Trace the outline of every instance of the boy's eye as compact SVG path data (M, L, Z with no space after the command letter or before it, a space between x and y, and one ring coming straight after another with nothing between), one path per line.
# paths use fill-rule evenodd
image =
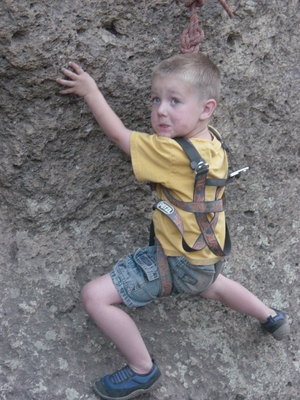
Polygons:
M180 102L178 99L174 98L173 98L171 102L173 105L179 104Z
M152 103L157 104L159 104L160 100L158 97L154 97L153 99L152 97Z

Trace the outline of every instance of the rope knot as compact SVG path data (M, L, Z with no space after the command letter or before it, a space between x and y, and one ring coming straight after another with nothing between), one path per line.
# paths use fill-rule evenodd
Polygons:
M199 25L199 19L197 13L197 7L202 7L204 3L204 0L188 0L185 5L189 4L188 7L191 7L191 11L190 22L189 26L182 32L181 38L181 42L180 53L195 53L199 51L201 41L205 40L204 39L204 33L202 29Z
M185 6L191 9L190 24L188 28L184 29L181 36L181 42L180 53L194 53L198 52L200 47L200 43L204 40L204 33L199 25L199 21L197 13L197 7L203 7L206 0L188 0L185 2ZM223 6L230 18L234 17L231 11L227 5L225 0L217 0Z

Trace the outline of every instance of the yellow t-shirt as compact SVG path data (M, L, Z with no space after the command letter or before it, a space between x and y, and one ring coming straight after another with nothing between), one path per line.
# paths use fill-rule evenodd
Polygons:
M167 201L162 191L161 185L165 186L176 199L186 202L193 201L194 173L190 166L190 162L186 154L175 140L159 136L155 134L151 135L138 132L132 132L130 141L133 170L138 181L150 181L158 184L156 188L158 198ZM209 248L193 252L186 252L182 246L182 237L178 230L171 220L159 210L155 210L153 217L155 235L160 242L167 256L185 256L189 262L195 265L209 265L214 264L221 259L211 252ZM227 179L228 165L227 156L219 140L214 137L212 141L197 138L189 139L209 165L208 178ZM192 247L200 233L194 214L177 209L184 223L184 237L188 245ZM220 211L218 222L215 229L215 234L221 246L224 247L225 235L225 213ZM215 201L215 187L207 186L205 190L205 201ZM218 197L222 197L223 189Z

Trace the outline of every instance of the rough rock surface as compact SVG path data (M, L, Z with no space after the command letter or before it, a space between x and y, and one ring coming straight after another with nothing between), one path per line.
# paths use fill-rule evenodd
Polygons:
M94 379L123 365L122 357L85 314L79 300L80 288L91 279L108 271L115 262L134 248L147 244L153 199L148 186L135 182L129 159L103 136L81 98L59 96L55 80L69 60L77 61L95 78L110 103L128 127L149 131L149 86L152 67L160 60L178 52L181 33L188 23L188 13L183 1L163 0L140 1L132 0L48 0L3 0L0 4L1 81L0 94L1 131L0 154L1 359L0 366L0 398L4 400L97 399L90 388ZM186 297L168 298L155 302L146 308L129 311L136 321L164 374L163 386L144 399L171 400L276 399L300 399L299 298L299 106L300 70L299 65L300 1L260 0L227 0L235 16L231 21L217 0L208 0L199 13L206 38L200 47L221 67L223 86L221 103L213 123L227 139L240 166L249 165L251 171L228 190L227 214L233 240L233 251L226 265L225 274L244 284L268 304L287 311L291 325L290 337L280 343L262 332L257 321L236 313L217 303Z

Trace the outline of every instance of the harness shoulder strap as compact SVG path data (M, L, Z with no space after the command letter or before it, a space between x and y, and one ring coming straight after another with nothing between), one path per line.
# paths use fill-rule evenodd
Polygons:
M214 128L210 125L209 124L208 128L211 133L223 144L224 143L222 138L219 132Z
M190 160L190 165L193 170L195 170L195 169L200 162L206 163L194 146L190 141L180 137L176 138L173 139L180 145L187 155Z

